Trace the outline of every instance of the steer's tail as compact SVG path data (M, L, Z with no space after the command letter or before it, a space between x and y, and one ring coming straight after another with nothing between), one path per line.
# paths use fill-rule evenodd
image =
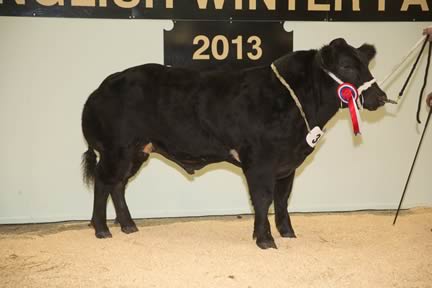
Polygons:
M89 186L94 181L96 168L97 160L97 156L93 149L90 146L87 151L82 155L82 159L83 179L84 183Z

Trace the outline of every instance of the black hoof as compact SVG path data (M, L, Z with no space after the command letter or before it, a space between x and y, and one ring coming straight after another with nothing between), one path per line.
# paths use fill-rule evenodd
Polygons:
M97 238L102 239L108 238L112 238L112 234L108 231L99 231L101 232L96 232L95 234Z
M278 224L279 221L277 221L276 225L277 229L282 237L287 238L296 238L295 232L294 231L291 225L286 224L286 222L285 222L282 224Z
M292 231L288 231L284 232L286 231L282 232L281 230L280 235L284 238L297 238L294 232Z
M268 249L270 248L277 249L277 247L274 241L275 240L268 239L270 240L263 240L261 241L257 240L256 243L259 248L264 249Z
M126 226L121 228L121 231L127 234L133 233L138 231L138 228L134 225L132 226Z

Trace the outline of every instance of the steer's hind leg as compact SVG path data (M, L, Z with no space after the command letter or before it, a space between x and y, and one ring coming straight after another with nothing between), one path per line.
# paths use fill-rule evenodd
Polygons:
M276 226L278 230L282 237L296 238L296 236L292 227L290 217L287 209L289 196L292 190L293 183L295 172L292 172L292 174L285 178L279 179L276 182L274 194L274 198L275 218Z
M95 176L94 193L94 200L93 213L91 223L95 230L95 234L97 238L108 238L112 237L110 232L106 223L106 209L107 201L109 193L109 190L105 188L100 176L99 168Z
M134 157L132 157L132 165L129 174L127 178L129 179L133 177L139 170L143 163L148 159L149 155L150 152L136 151L134 155ZM117 210L116 212L117 216L115 220L114 221L115 225L120 223L118 219L119 217ZM129 229L125 228L123 232L128 233ZM123 198L125 198L125 189L123 189ZM118 202L120 203L122 201L121 198ZM136 231L130 231L129 233L134 232ZM133 227L132 230L134 230Z
M148 155L137 155L135 150L123 148L115 148L101 154L101 159L98 164L95 182L95 196L92 223L96 231L96 237L101 238L112 237L106 224L106 206L108 195L111 195L116 212L118 221L123 232L128 233L136 232L138 230L131 216L125 200L125 187L129 178L138 171L139 167L148 157Z
M241 156L243 170L245 175L255 212L254 232L253 235L258 246L263 249L272 248L277 248L277 247L271 234L270 225L268 219L268 210L273 200L274 180L273 162L268 156L265 150L261 151L252 151L243 157Z
M136 152L132 152L132 157L126 157L123 161L127 162L124 164L130 168L127 171L126 177L124 181L124 184L112 190L111 195L116 212L117 217L116 220L120 225L123 232L127 234L139 231L138 229L133 221L126 203L125 194L125 187L129 178L133 177L138 171L143 163L148 159L149 155L141 151Z

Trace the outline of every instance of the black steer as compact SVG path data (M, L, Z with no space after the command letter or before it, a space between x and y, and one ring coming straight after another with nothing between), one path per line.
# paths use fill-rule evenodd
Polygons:
M212 163L226 161L240 167L245 175L255 213L254 234L257 245L262 248L276 248L268 220L268 208L274 200L276 226L282 237L295 237L287 209L287 203L291 190L296 169L314 149L306 143L307 127L292 97L269 66L226 72L202 72L153 64L147 64L116 73L105 79L97 90L92 93L85 104L82 116L82 129L89 148L83 155L84 175L86 181L94 181L94 208L91 222L98 238L112 237L106 223L107 197L111 195L119 223L123 232L128 233L138 231L125 202L125 186L152 152L158 153L173 161L190 173ZM336 93L338 85L325 71L330 71L345 82L349 82L357 87L373 78L368 68L369 61L375 56L375 48L367 43L357 49L349 45L342 39L336 39L319 50L299 51L287 54L275 62L281 76L285 78L297 95L311 127L323 127L342 105ZM375 83L364 94L364 108L374 110L383 105L387 96ZM98 162L95 150L100 154Z

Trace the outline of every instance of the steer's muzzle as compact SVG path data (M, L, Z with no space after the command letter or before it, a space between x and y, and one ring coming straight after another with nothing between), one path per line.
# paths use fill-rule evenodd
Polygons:
M380 107L384 105L386 103L392 103L392 101L388 99L386 93L380 89L380 88L375 82L370 88L363 92L364 101L363 106L366 109L372 111L376 110Z

